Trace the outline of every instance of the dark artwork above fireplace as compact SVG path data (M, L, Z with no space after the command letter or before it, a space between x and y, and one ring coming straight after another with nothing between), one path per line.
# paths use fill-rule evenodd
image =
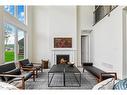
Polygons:
M56 60L57 64L67 64L69 61L69 55L56 55Z
M54 38L54 48L72 48L72 38Z

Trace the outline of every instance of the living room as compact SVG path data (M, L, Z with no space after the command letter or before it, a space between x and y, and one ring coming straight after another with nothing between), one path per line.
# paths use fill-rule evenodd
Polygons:
M35 83L31 79L25 82L25 89L82 89L86 90L87 89L92 89L97 83L96 78L89 72L87 72L86 66L82 65L84 63L90 63L99 70L103 70L105 72L113 72L117 74L117 78L121 80L125 79L127 75L126 54L127 54L126 49L126 36L127 10L127 6L115 6L117 5L111 6L112 5L106 6L99 5L97 6L93 5L89 6L88 5L80 6L73 6L69 5L63 6L34 6L12 5L10 6L0 6L0 48L0 64L6 64L15 62L16 66L18 61L25 59L29 59L30 62L35 63L43 63L44 60L48 61L48 69L43 68L43 70L41 73L41 65L39 66L39 70L32 70L35 71ZM48 82L43 83L38 81L45 77L45 80L48 79L48 73L55 64L56 66L59 62L57 56L59 55L69 55L68 59L65 58L64 60L60 59L63 64L67 60L69 64L73 64L76 69L78 68L81 74L81 82L81 87L48 87ZM102 11L106 11L101 14L99 21L94 19L96 19L95 14L98 9L100 14ZM18 11L22 9L19 8L24 8L21 19L16 15L16 11L18 15ZM11 54L9 56L10 59L8 59L8 54L4 53L8 51L13 51L13 59ZM85 37L85 41L84 43L82 37ZM65 76L65 86L66 84L66 74ZM87 83L82 78L87 79ZM15 10L13 15L13 13L10 8L13 10ZM85 72L83 72L83 68L85 68ZM67 71L63 68L65 73ZM4 30L4 24L6 31ZM86 45L83 47L83 43ZM60 75L60 78L64 77ZM53 84L59 84L58 82ZM40 87L40 85L45 84ZM85 54L82 52L85 51ZM64 78L62 82L63 84ZM83 48L86 47L86 49ZM23 40L23 45L22 43ZM49 81L52 82L54 81ZM84 86L83 84L84 81Z

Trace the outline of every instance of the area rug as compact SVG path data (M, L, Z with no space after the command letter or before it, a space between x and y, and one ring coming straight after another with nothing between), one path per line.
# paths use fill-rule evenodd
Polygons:
M26 89L32 89L39 90L48 89L46 90L51 89L58 89L63 90L61 89L65 90L63 89L67 90L70 89L74 90L75 89L77 90L84 89L88 90L86 89L92 89L95 84L97 84L96 79L92 74L86 71L85 70L83 74L82 69L83 68L78 68L81 72L81 87L48 87L48 73L49 69L45 69L43 73L41 72L39 72L39 74L38 79L37 77L35 82L34 83L32 79L30 79L27 81L26 82ZM62 85L63 81L62 83L62 76L58 75L55 75L52 81L53 84L51 85ZM67 79L66 84L75 85L73 77L72 76L70 80L70 78ZM69 79L69 81L67 80Z

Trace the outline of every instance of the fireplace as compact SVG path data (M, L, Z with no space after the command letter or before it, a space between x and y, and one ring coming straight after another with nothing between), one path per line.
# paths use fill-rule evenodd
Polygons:
M57 64L64 64L68 63L70 59L69 60L69 55L56 55L56 60Z

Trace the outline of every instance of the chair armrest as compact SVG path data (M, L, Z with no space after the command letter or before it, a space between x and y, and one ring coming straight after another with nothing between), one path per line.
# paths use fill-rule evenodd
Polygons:
M26 68L22 68L22 70L34 71L37 69L33 67L29 68L31 67L24 67Z
M107 75L112 75L112 77L114 77L115 80L117 80L117 73L113 72L104 72L106 73L101 73L100 78L100 82L102 80L104 75L107 76L105 75L109 76ZM113 75L114 75L115 76L113 76Z
M33 66L24 66L21 68L33 68Z
M30 63L34 65L34 64L37 65L42 65L42 63Z

